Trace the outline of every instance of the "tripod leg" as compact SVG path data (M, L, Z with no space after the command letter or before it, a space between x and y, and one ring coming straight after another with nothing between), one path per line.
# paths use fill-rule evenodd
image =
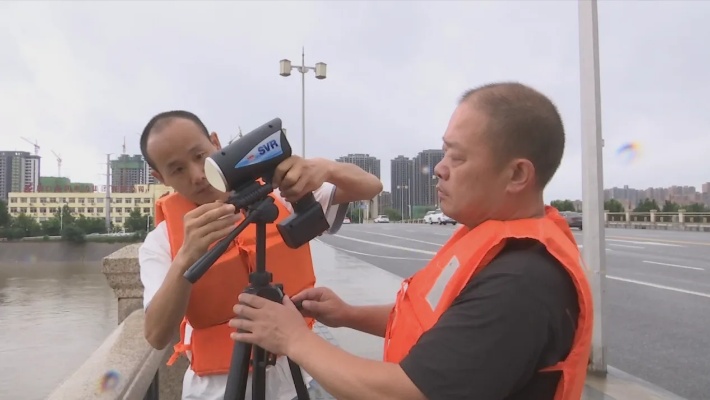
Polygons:
M244 342L235 342L233 349L232 360L225 390L224 400L245 400L247 383L249 371L249 363L252 351L252 345Z
M289 367L294 384L297 395L297 400L310 400L307 388L303 378L302 372L300 366L298 365L289 358L288 359Z
M266 394L266 366L267 362L265 350L257 346L254 346L254 368L252 374L252 400L265 400Z

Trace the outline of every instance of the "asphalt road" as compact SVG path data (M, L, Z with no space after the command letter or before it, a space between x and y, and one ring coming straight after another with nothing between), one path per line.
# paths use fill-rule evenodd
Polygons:
M606 229L607 275L605 320L608 364L688 399L710 399L710 233L670 231L645 231L622 229ZM354 224L344 226L336 236L323 236L319 239L329 245L402 277L408 276L424 266L456 228L451 226L408 224ZM574 230L578 243L582 245L582 232Z

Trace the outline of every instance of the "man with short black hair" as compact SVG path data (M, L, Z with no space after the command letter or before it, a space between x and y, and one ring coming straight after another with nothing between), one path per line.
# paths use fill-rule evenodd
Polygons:
M161 113L152 118L146 126L140 138L141 152L151 167L154 178L174 189L175 193L160 198L156 203L155 229L148 234L139 251L140 275L144 287L145 337L154 348L163 349L170 343L179 327L181 336L169 365L182 353L191 361L183 382L182 399L223 399L233 346L229 334L234 331L226 324L234 315L232 307L238 295L249 284L247 275L255 269L255 227L249 226L231 243L229 248L196 283L191 284L182 276L208 249L211 245L231 232L244 217L232 205L225 203L228 194L218 191L207 182L204 169L206 157L221 148L217 134L209 131L198 117L190 112L178 110ZM291 204L311 191L322 206L330 225L329 233L337 232L350 201L373 199L382 189L379 179L354 165L322 159L308 159L292 156L277 166L274 175L272 196L279 211L276 221L267 225L266 258L275 283L283 283L285 292L293 295L314 285L315 280L309 244L293 250L287 247L274 226L294 212ZM278 357L276 365L267 367L267 399L292 400L296 394L285 357ZM312 319L303 322L310 326Z
M555 106L546 96L528 87L518 83L494 83L466 91L458 103L472 102L489 117L489 125L487 133L490 137L490 144L493 152L501 163L513 156L526 156L535 165L538 185L544 188L557 170L561 161L565 144L565 137L563 123Z
M243 331L232 335L233 339L252 343L291 358L315 378L327 391L339 399L383 399L576 400L581 398L590 351L593 313L591 294L577 245L564 218L544 204L543 191L561 162L565 138L561 119L553 103L536 90L518 83L495 83L466 92L454 111L443 137L445 156L435 169L441 211L462 225L424 268L404 281L394 303L380 306L349 306L327 288L308 289L281 304L245 294L240 296L230 325ZM384 363L361 358L341 350L309 331L294 303L302 302L303 313L329 326L345 326L385 338Z
M150 156L147 148L149 136L153 131L161 131L163 127L176 120L177 119L183 119L191 122L196 125L197 129L208 138L210 138L210 133L204 124L198 116L191 112L182 110L173 110L160 113L151 118L151 119L145 126L140 138L140 149L144 158L153 170L157 170L155 163Z

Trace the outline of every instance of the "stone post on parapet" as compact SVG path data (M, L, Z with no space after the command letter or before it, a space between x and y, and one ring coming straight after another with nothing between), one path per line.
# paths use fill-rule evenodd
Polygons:
M120 249L103 259L103 271L108 281L109 285L114 291L118 301L117 312L119 325L128 316L138 310L142 315L143 301L143 288L140 278L138 255L140 244L132 244ZM165 364L172 353L173 342L164 350L158 371L159 399L181 399L183 377L188 365L187 361L183 356L170 367ZM139 333L145 342L142 328ZM134 362L137 360L131 360L127 362ZM176 334L176 338L180 336Z

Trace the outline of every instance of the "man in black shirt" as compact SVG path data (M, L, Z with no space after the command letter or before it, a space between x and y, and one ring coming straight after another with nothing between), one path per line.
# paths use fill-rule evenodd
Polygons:
M231 320L230 325L245 332L233 334L233 339L253 343L277 354L286 354L337 399L482 400L568 400L581 396L591 338L591 297L574 239L564 221L545 207L542 192L561 162L565 139L561 118L552 102L539 92L518 83L491 84L465 93L452 116L443 139L445 156L435 169L441 211L463 225L425 268L405 282L395 304L376 306L349 306L327 288L309 289L279 304L243 293L233 311L241 318ZM345 326L385 338L385 362L361 359L331 345L307 329L294 303L302 302L302 312L331 327ZM500 250L497 240L508 238ZM541 371L555 365L556 371ZM492 261L483 261L491 253Z
M550 254L538 242L518 240L509 244L493 261L471 280L455 301L430 330L424 333L401 364L402 369L428 399L553 399L558 381L558 373L537 373L540 369L550 366L565 358L570 350L575 331L578 311L576 290L568 274Z

